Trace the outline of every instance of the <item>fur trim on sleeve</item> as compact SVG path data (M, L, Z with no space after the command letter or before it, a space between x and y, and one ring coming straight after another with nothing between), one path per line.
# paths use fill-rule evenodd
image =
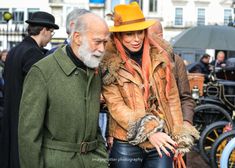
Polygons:
M128 130L127 134L127 138L130 144L135 145L137 145L145 141L146 141L147 138L154 133L158 132L163 130L164 124L164 120L163 120L159 118L154 115L150 114L148 114L134 123L131 123Z
M200 134L199 133L195 128L194 126L183 125L182 127L179 127L174 130L172 137L177 143L178 145L178 149L177 147L176 153L179 153L184 154L190 151L193 145L195 140L200 138Z

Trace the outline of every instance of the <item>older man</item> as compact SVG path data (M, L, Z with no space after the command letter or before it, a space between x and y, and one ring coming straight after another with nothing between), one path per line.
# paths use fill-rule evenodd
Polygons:
M225 61L225 53L223 51L219 51L217 54L216 59L211 62L210 64L213 66L218 68L218 67L222 68L220 67L225 67L226 66Z
M76 18L73 31L72 32L70 44L60 47L51 55L35 64L30 71L26 78L24 86L20 108L19 129L19 141L20 163L22 168L57 168L100 167L98 168L108 167L107 162L107 155L105 145L98 126L98 120L100 104L101 79L101 75L97 67L98 67L104 53L104 48L108 38L109 34L107 25L104 20L92 13L87 13Z

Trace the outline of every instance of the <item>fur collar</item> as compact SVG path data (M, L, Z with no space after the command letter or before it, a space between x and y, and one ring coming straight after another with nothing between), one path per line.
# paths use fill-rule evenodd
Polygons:
M109 40L107 44L106 43L106 48L104 57L100 65L103 75L103 81L104 85L108 85L112 83L118 78L117 71L121 68L125 68L124 64L126 63L122 61L121 56L120 56L114 43L112 40ZM164 63L162 64L164 67L167 60L166 60L157 49L151 46L150 56L152 61L157 62L157 64Z

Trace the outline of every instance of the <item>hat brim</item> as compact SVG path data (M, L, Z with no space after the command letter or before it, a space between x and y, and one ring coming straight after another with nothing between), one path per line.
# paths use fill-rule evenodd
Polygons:
M36 21L26 20L25 22L29 24L43 26L56 29L59 29L59 26L55 24L48 22L42 21L44 22L40 21Z
M125 25L117 26L113 26L109 27L109 31L112 32L123 32L132 31L136 31L146 29L151 26L157 21L154 20L148 20L146 21L135 23Z

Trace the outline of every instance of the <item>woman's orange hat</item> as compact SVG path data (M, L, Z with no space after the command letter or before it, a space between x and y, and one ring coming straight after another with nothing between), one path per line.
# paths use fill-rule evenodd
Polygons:
M137 2L133 2L125 6L124 4L115 6L114 10L114 14L113 18L114 22L114 26L111 26L109 29L110 32L118 32L135 31L142 30L147 28L154 24L156 22L153 20L146 20Z

